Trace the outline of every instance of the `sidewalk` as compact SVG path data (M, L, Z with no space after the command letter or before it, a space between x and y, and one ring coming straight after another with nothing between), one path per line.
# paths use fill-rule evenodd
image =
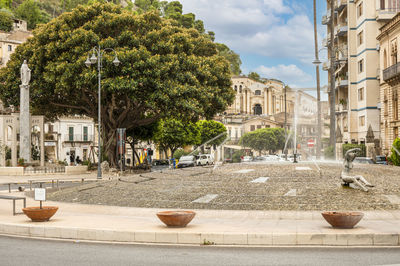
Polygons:
M363 220L353 229L333 229L323 219L320 212L271 211L239 211L217 210L196 210L197 214L191 223L185 228L168 228L156 217L156 213L162 209L155 209L133 208L53 202L46 202L45 205L58 205L59 209L55 216L48 222L40 223L31 222L25 215L12 216L12 201L0 200L0 234L48 238L116 242L141 243L195 244L236 245L263 246L277 246L281 245L290 246L298 245L305 246L310 245L325 246L400 246L399 240L400 230L400 211L366 211ZM27 206L37 206L40 204L27 197ZM22 203L17 201L19 211ZM23 195L16 192L10 195ZM6 195L10 193L0 193Z

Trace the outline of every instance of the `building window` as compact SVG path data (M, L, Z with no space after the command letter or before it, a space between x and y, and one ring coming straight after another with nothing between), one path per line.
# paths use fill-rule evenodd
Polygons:
M74 129L73 127L69 127L68 130L68 137L69 141L74 141Z
M235 85L234 88L237 93L237 85Z
M255 95L261 95L261 90L256 90L255 93Z
M364 59L361 59L358 63L358 72L361 73L364 71L363 64L364 66Z
M359 119L359 126L365 126L365 116L360 116Z
M242 85L240 85L239 88L239 92L242 93Z
M83 128L83 141L88 141L88 128L89 127L85 126Z
M361 17L363 14L363 2L361 2L357 7L357 18Z
M250 131L255 131L255 125L251 125L250 127Z
M358 101L363 101L364 99L364 88L360 88L359 90L358 88Z
M262 127L262 125L257 125L257 129L261 129Z
M362 31L360 32L359 32L357 36L358 46L362 45L363 43L363 31Z
M380 0L380 9L383 10L385 9L385 0Z
M11 52L12 50L12 45L8 45L8 51Z

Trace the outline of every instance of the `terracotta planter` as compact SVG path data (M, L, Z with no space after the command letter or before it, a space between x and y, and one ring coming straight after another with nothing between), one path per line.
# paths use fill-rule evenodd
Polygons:
M42 222L47 221L57 212L58 208L57 206L43 206L41 210L40 207L30 207L24 208L22 209L25 214L34 222Z
M364 214L360 212L325 212L321 213L325 220L335 228L339 228L348 229L352 228L363 218Z
M163 211L157 213L158 218L165 224L169 227L185 227L194 217L196 213L192 211Z

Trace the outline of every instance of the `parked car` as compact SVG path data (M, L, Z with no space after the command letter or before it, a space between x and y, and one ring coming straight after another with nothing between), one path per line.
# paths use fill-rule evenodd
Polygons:
M180 168L194 166L196 165L196 160L195 156L182 156L179 160L177 167Z
M153 160L152 164L153 166L164 165L169 165L169 161L164 159L159 159L161 160Z
M200 166L203 165L209 165L213 164L214 160L213 161L213 156L209 154L200 154L196 156L196 165Z
M372 164L376 163L370 158L366 157L356 157L353 162L355 163L364 164Z
M241 162L249 162L253 161L253 157L251 156L245 156L241 158Z
M388 164L387 159L388 158L384 155L378 155L380 156L376 156L376 164L386 165Z

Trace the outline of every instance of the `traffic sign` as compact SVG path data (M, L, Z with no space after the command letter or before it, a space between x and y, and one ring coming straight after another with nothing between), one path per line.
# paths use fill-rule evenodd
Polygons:
M309 141L308 139L307 146L311 148L314 147L315 144L313 139L310 139Z

